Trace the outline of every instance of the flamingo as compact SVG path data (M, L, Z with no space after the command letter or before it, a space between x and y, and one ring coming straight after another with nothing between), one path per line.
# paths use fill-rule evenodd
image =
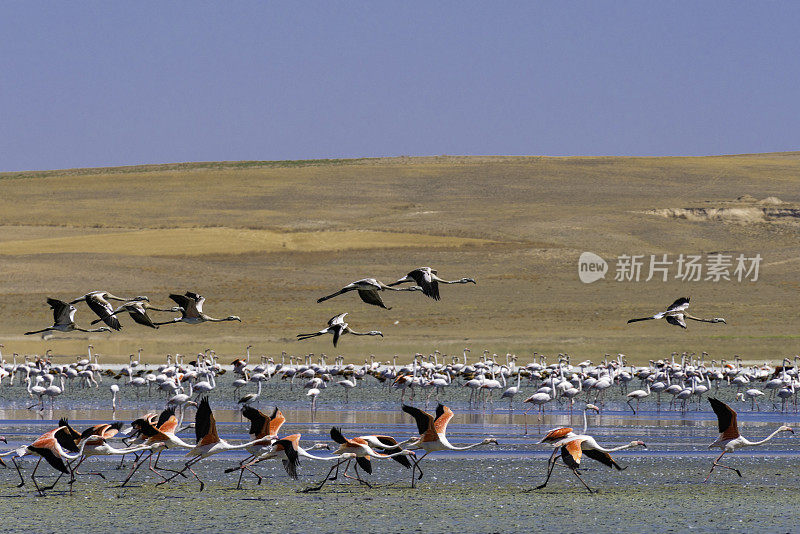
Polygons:
M462 447L452 446L446 436L447 425L453 416L453 411L439 403L435 413L435 417L424 411L408 405L403 405L402 410L410 415L415 419L420 436L399 444L406 445L408 449L422 449L426 452L415 461L412 471L412 488L415 487L415 470L419 471L418 479L422 479L423 473L419 466L419 462L431 452L446 450L462 451L489 444L497 444L497 440L492 437L486 438L480 442Z
M170 308L158 308L149 304L149 298L145 296L137 296L110 312L110 316L116 320L116 316L120 313L127 311L132 319L137 323L155 329L159 328L158 324L154 323L152 319L147 312L150 310L165 312L179 312L183 309L179 306L175 306ZM95 324L101 320L105 320L108 318L101 318L90 323Z
M39 495L43 496L45 491L53 488L63 474L70 474L69 488L71 494L74 475L66 460L77 459L80 455L69 456L67 451L77 453L81 452L66 426L62 424L61 420L57 428L51 430L42 435L29 445L3 453L3 456L14 454L12 459L21 481L17 487L22 487L25 483L21 470L16 460L27 455L35 455L39 457L31 475L31 479ZM35 474L43 458L47 463L61 473L53 484L43 488L38 485Z
M46 393L46 388L38 384L34 386L32 384L31 377L29 376L25 378L29 395L29 396L38 395L38 402L28 407L28 409L31 409L39 403L41 411L45 410L44 409L43 397ZM42 381L41 377L37 377L37 381Z
M744 403L746 397L751 400L751 411L756 409L760 410L760 406L758 404L756 400L757 398L766 395L762 391L754 388L746 390L744 393L737 393L737 399L741 398Z
M76 312L76 308L70 304L63 301L51 298L47 298L47 302L53 311L54 319L54 325L40 330L26 332L24 335L31 335L50 331L69 332L73 331L90 332L109 332L112 330L107 327L102 327L94 329L84 329L77 326L74 321L74 317Z
M176 317L169 321L152 323L157 326L181 322L189 324L199 324L205 322L241 321L240 317L233 315L223 318L214 318L205 314L202 309L205 298L197 293L187 291L184 295L170 294L169 298L175 302L182 309L181 313L181 317Z
M378 292L386 290L399 291L419 291L423 289L418 286L414 286L407 288L397 288L391 287L373 278L365 278L348 284L336 292L318 299L317 304L350 291L357 291L360 298L366 303L389 310L392 308L385 306Z
M142 445L148 452L147 456L149 469L166 481L167 480L158 470L158 461L163 450L176 447L193 450L194 446L180 439L175 433L179 424L173 408L169 408L161 412L155 427L148 417L138 419L132 423L133 428L141 433L145 440ZM139 458L134 464L128 476L120 486L123 488L143 463L145 458ZM151 459L154 452L158 453L154 463ZM163 468L161 469L175 473L180 472L170 469Z
M713 323L726 323L725 318L720 318L704 319L692 316L687 311L689 305L690 297L683 297L678 299L669 306L666 311L658 313L649 317L631 319L626 322L628 323L664 318L670 324L686 329L685 319L690 319L695 321Z
M218 453L229 450L239 450L246 449L254 445L267 444L271 441L269 437L261 438L237 445L232 445L218 436L215 420L207 397L203 397L199 404L195 418L195 425L196 445L189 450L186 455L193 458L184 463L184 468L175 474L155 485L160 485L170 481L178 475L182 475L185 470L189 470L200 483L200 491L204 490L204 483L194 471L191 466L203 459Z
M781 432L787 431L794 434L793 428L785 425L781 426L767 437L760 441L752 442L740 435L737 422L737 414L731 407L715 398L709 397L708 399L718 419L718 427L720 435L708 448L718 448L722 449L722 453L715 459L709 472L704 482L708 480L716 467L720 467L734 471L741 477L741 472L737 469L718 463L726 453L733 452L738 449L744 447L757 446L767 442Z
M113 413L117 413L117 396L119 393L119 386L115 384L111 384L112 385L107 389L111 389L111 410Z
M103 322L111 328L118 331L122 328L118 319L114 316L114 312L112 307L108 300L126 301L127 300L113 295L104 291L94 291L69 302L70 305L83 301L87 304L90 309L97 314ZM99 321L94 321L93 324Z
M618 470L624 470L613 459L609 453L638 446L647 447L643 441L635 441L613 448L605 448L599 445L593 437L588 435L567 435L562 439L553 443L555 449L548 463L547 479L540 485L527 491L537 490L546 487L558 458L557 454L560 450L562 461L571 470L591 494L595 492L587 485L578 472L582 455L586 456Z
M358 381L355 376L354 376L349 379L342 380L337 382L337 386L338 385L345 389L346 396L345 403L349 403L349 391L357 387Z
M649 380L645 382L646 390L639 389L631 392L627 394L627 403L632 410L635 415L639 406L640 401L645 398L649 396L651 392ZM637 409L634 409L630 402L635 399L637 402L636 407Z
M348 333L353 335L362 336L384 336L380 331L372 331L360 333L350 329L348 323L344 322L344 318L349 313L341 313L328 320L328 327L317 332L306 334L297 334L297 340L303 340L327 334L333 334L333 344L336 348L340 337Z
M513 411L513 399L515 395L519 392L521 379L521 374L518 370L517 374L517 378L518 378L516 386L509 387L505 390L501 396L501 398L509 398L509 411Z
M336 456L330 457L320 457L310 454L308 450L325 449L329 449L329 445L320 443L314 445L308 449L305 449L299 445L301 434L293 434L275 441L271 449L265 452L249 463L237 467L226 469L225 472L229 473L239 469L243 471L245 468L258 478L258 484L262 482L262 477L250 469L251 466L262 461L273 459L278 459L282 460L284 467L291 478L296 479L298 478L296 469L299 464L300 457L316 460L325 461L336 461L338 466L345 459L355 457L355 454L347 454L340 457ZM237 490L240 486L241 482L241 476L240 474ZM303 490L304 493L309 490Z
M319 395L321 392L321 390L315 387L310 389L309 389L306 394L307 396L311 397L311 411L315 411L316 409L316 400Z
M424 295L438 301L440 299L438 283L451 284L460 284L471 283L476 284L475 280L471 278L462 278L458 280L449 281L442 279L437 276L438 271L434 270L429 267L420 267L410 272L402 278L387 285L390 287L405 283L414 283L421 288Z
M383 459L390 458L396 459L401 456L416 456L412 450L405 450L399 447L397 442L393 438L389 438L394 444L385 443L376 436L368 436L349 439L344 437L339 428L332 427L330 433L332 440L341 445L334 453L334 457L346 458L348 462L343 477L354 479L371 488L369 483L361 478L358 472L358 465L368 474L372 474L371 458ZM328 479L330 475L342 462L336 463L318 486L304 489L304 492L319 491ZM352 477L347 474L347 468L352 457L356 459L355 473L356 477ZM381 449L394 451L387 454L378 453L372 448L371 443L379 443ZM405 467L411 467L407 459L405 463L399 460ZM384 439L389 436L380 436Z
M550 402L552 398L549 392L543 391L538 391L538 392L529 397L522 402L532 404L524 413L525 427L525 434L527 434L527 414L534 406L538 406L540 414L539 418L541 422L544 411L544 405Z
M262 392L262 381L258 381L258 393L250 393L245 395L238 400L237 404L244 406L248 406L256 402Z

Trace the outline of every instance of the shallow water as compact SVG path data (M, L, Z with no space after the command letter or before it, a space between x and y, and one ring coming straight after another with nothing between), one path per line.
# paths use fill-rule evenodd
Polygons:
M13 467L0 470L0 513L3 531L78 531L92 525L121 532L134 532L153 524L168 525L167 530L207 530L223 532L252 532L275 528L292 531L424 531L503 532L537 529L559 532L684 531L717 532L721 530L779 532L795 531L800 523L800 439L784 433L763 446L739 451L725 458L727 464L741 469L743 478L728 470L716 470L709 483L701 483L718 452L706 448L717 436L716 419L704 400L700 411L676 412L648 408L633 416L619 393L608 397L601 415L590 415L589 433L607 447L642 439L649 447L613 454L625 471L611 470L586 458L583 479L600 494L590 495L570 471L558 468L546 489L523 493L543 480L550 449L536 443L550 427L567 425L582 428L582 411L548 410L541 421L533 411L527 416L527 435L519 401L511 414L505 401L468 411L465 387L446 392L442 400L457 412L447 431L453 444L469 444L494 435L499 446L430 454L422 463L425 474L417 489L410 489L410 473L391 460L374 461L373 489L340 480L327 484L319 494L296 493L324 477L331 463L302 461L299 482L289 479L278 461L263 462L256 468L265 478L260 486L248 474L242 490L235 490L237 473L224 474L224 468L234 466L244 453L228 452L199 462L195 470L207 485L202 493L195 479L178 478L163 486L155 486L158 477L144 467L134 476L132 488L116 488L127 472L115 469L119 458L90 458L80 471L102 471L108 480L80 476L70 497L62 483L44 497L37 497L28 477L36 461L29 457L19 460L28 484L17 489L19 478ZM346 437L378 432L404 439L417 433L412 418L399 410L398 392L375 385L350 390L348 404L341 388L330 387L318 398L318 411L311 412L303 389L281 382L265 386L258 407L267 412L276 402L288 419L282 433L302 433L304 445L327 440L331 425L341 426ZM111 413L107 378L100 388L68 391L44 412L25 408L32 402L23 387L0 388L0 433L8 437L8 449L28 443L54 426L58 417L68 417L76 429L113 419L129 421L147 411L163 409L164 396L140 397L124 386L116 414ZM248 424L239 420L235 399L254 388L233 392L228 374L210 396L221 437L236 442L247 439ZM750 412L738 404L741 433L759 440L783 422L798 425L798 415L775 412ZM185 460L183 451L166 451L160 465L176 468ZM38 471L49 481L54 470L43 464ZM424 407L424 399L418 393L415 405ZM186 420L193 419L193 409L188 409ZM718 392L726 400L731 391ZM182 435L193 439L192 429ZM436 409L433 397L427 408Z

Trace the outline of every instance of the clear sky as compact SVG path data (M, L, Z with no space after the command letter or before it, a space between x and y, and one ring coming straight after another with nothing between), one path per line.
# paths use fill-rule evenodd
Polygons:
M42 2L0 0L0 171L216 160L258 160L441 154L583 155L691 155L800 150L800 2L621 1L485 2L400 1L336 2L162 2Z

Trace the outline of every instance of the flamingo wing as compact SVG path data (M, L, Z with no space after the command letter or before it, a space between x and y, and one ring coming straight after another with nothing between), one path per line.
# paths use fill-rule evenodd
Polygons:
M583 440L577 439L569 442L561 447L561 453L562 459L567 466L573 469L577 469L580 465L582 453L581 444Z
M438 434L442 434L446 433L447 425L454 415L451 409L440 404L437 406L436 417L434 424L434 429Z
M30 444L27 449L43 458L55 469L63 473L70 473L63 459L55 453L52 449L45 447L36 447Z
M102 319L105 324L117 331L121 329L122 327L116 316L111 315L114 311L112 305L102 298L101 294L92 294L86 297L86 302L88 306L96 315Z
M423 434L434 427L434 418L429 414L415 407L407 405L403 405L402 410L406 413L410 414L415 420L420 434Z
M358 293L362 301L368 304L375 305L385 309L391 309L385 305L377 291L373 289L364 290L359 288Z
M555 443L559 441L564 438L574 430L570 427L561 427L549 431L542 439L539 443Z
M298 479L297 468L299 461L298 454L290 440L286 439L281 439L276 442L274 446L275 450L283 450L286 456L286 460L283 461L283 465L289 476L294 479Z
M690 298L688 297L681 297L672 303L667 309L667 311L684 311L689 308Z
M242 415L252 423L248 433L260 437L262 437L258 435L262 433L268 424L269 418L261 411L248 405L244 405L242 408Z
M335 324L342 324L344 321L344 317L348 314L347 312L340 314L339 314L329 319L327 325L332 326Z
M346 444L350 442L343 435L340 428L332 427L330 431L330 435L332 440L337 443L342 444Z
M360 467L368 474L372 474L372 467L371 462L369 456L365 456L361 457L356 457L356 461L359 467Z
M715 398L709 397L709 401L718 419L718 427L719 431L725 439L735 439L739 437L737 418L736 412L729 406L725 403Z
M330 326L333 332L333 344L335 348L338 343L339 339L346 328L348 323L338 323Z
M68 324L72 322L71 318L72 316L71 311L75 309L72 305L60 300L51 298L47 298L47 304L50 305L53 311L55 324Z
M582 451L586 456L606 465L610 467L614 467L618 470L623 470L624 468L620 467L613 459L608 453L594 449L587 449Z
M219 441L214 417L207 397L203 397L197 409L195 420L195 428L196 440L198 444L205 445Z
M286 419L280 410L276 407L268 423L267 429L268 435L277 435L280 429L286 421Z
M687 328L683 314L679 314L675 315L670 315L666 316L666 321L670 324L674 325L679 326L685 329Z
M70 452L79 452L79 449L76 444L75 440L69 430L65 427L61 427L54 433L54 438L59 445L64 449Z

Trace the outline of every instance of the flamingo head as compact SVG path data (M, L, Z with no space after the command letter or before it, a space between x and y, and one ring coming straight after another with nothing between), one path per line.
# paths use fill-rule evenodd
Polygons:
M714 318L713 317L712 322L717 323L723 323L727 324L725 319L723 318Z
M587 404L586 407L587 410L593 410L597 413L600 413L600 410L596 405L592 404Z
M791 427L784 425L785 426L781 426L780 431L787 431L793 434L794 434L794 430Z
M496 438L491 437L483 440L483 444L493 444L498 445Z
M631 446L640 446L646 449L647 448L646 444L642 441L632 441L631 444Z

